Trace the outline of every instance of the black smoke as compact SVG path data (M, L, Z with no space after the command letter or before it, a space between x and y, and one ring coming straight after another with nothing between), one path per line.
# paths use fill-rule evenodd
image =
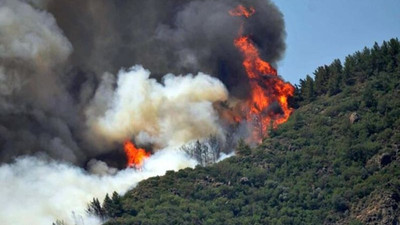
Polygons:
M4 23L10 31L5 37L0 37L0 117L0 162L8 162L18 155L43 153L57 159L61 159L78 164L83 163L87 158L99 154L99 150L86 140L84 133L86 127L84 111L85 107L91 100L104 72L116 73L120 68L140 64L152 71L152 76L158 79L168 73L181 74L203 72L218 77L227 87L231 95L238 98L246 98L248 91L248 82L242 66L242 56L232 43L245 19L244 34L248 34L259 49L262 59L274 64L282 57L285 49L285 36L283 16L273 3L268 0L132 0L25 0L2 0L0 4L0 18L11 18L11 25ZM239 4L256 8L256 13L248 19L230 16L228 12ZM19 38L14 38L11 30L15 31Z
M245 21L245 34L249 34L260 50L262 58L274 64L281 57L285 48L284 40L285 34L284 29L283 16L271 2L266 0L249 1L241 0L230 1L202 0L195 1L179 0L153 0L139 1L117 0L113 1L105 0L59 0L50 2L48 9L55 17L59 25L74 47L74 51L71 56L72 64L102 74L105 70L114 73L122 67L129 67L134 63L141 64L152 71L153 76L160 77L167 73L181 74L194 73L200 71L217 76L231 89L241 89L246 77L241 64L241 55L232 44L244 19L230 16L228 12L239 4L256 7L256 13Z

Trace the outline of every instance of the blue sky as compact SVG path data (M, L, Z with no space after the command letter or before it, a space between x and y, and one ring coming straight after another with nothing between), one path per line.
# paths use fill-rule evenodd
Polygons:
M278 64L278 69L279 73L284 79L293 83L298 83L300 78L304 78L307 74L311 75L317 67L326 64L330 64L334 59L338 58L343 61L346 56L353 53L358 50L362 50L366 46L371 47L376 40L380 45L383 40L388 40L394 37L400 37L400 0L291 0L273 0L284 15L287 35L286 41L287 47L285 56Z

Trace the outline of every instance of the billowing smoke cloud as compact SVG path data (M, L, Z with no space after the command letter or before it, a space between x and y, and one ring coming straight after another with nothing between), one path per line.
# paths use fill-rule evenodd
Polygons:
M285 48L284 39L285 35L282 15L272 3L266 0L233 0L229 1L221 0L165 0L161 1L155 0L138 1L120 0L116 1L100 0L58 0L49 2L48 9L56 18L59 25L73 45L75 49L71 58L74 64L101 74L105 71L114 73L122 67L131 67L133 62L142 65L152 71L154 77L160 77L168 73L178 74L203 72L220 78L228 87L230 93L238 96L246 94L246 88L243 84L246 79L241 63L242 57L232 43L237 34L243 18L233 17L228 14L229 10L235 8L238 4L251 5L257 9L257 13L246 21L245 33L250 35L261 51L263 59L273 63L280 59Z
M9 161L13 156L33 153L40 151L46 152L54 158L61 158L73 162L78 162L78 157L82 154L70 129L79 121L75 109L58 74L62 72L61 68L72 51L72 46L57 25L53 16L47 12L36 10L26 3L20 1L4 0L0 2L0 79L0 144L1 148L0 161Z
M15 156L29 154L44 153L55 159L60 159L82 165L90 158L108 151L112 151L117 146L101 145L102 140L93 141L94 137L101 137L108 142L122 140L122 135L139 135L136 140L153 139L151 143L164 147L170 144L178 144L192 138L199 138L209 127L211 133L222 133L217 126L208 126L213 122L217 122L210 103L226 99L226 94L219 92L215 99L204 99L199 107L191 110L202 110L199 115L206 115L208 110L210 119L206 128L188 128L188 109L178 118L187 117L184 128L169 120L172 116L162 110L176 110L190 108L194 102L186 100L181 103L167 106L168 103L159 104L163 109L154 109L159 115L134 116L134 118L146 119L151 116L164 124L155 125L155 121L142 132L138 131L145 125L132 126L139 121L128 121L124 132L119 131L114 134L111 130L105 131L104 126L105 122L116 124L120 113L115 110L133 106L120 107L114 98L118 92L112 84L123 78L113 76L123 67L128 68L135 64L140 64L152 71L151 78L155 78L160 82L169 82L170 90L179 81L183 87L189 81L212 80L203 76L192 78L172 78L172 75L162 78L165 74L196 74L203 72L215 76L224 83L231 96L241 98L248 94L248 83L241 64L242 57L232 43L242 23L243 18L230 16L228 11L240 3L253 5L257 9L257 13L246 21L244 31L250 35L261 51L263 58L273 63L280 58L285 47L283 40L284 34L282 14L268 1L251 1L241 0L229 1L195 0L191 1L169 0L163 1L149 0L145 1L71 0L1 0L0 5L0 99L0 161L10 162ZM183 132L169 139L167 129L171 133L178 130ZM99 109L99 102L104 101L106 108ZM215 87L211 82L209 87L202 87L208 91ZM158 85L152 80L148 80L149 84ZM224 89L218 84L218 90ZM121 71L118 76L124 77ZM164 86L164 93L168 87Z
M88 121L90 129L88 135L92 135L92 143L110 147L112 143L121 143L131 137L136 137L136 142L155 145L159 148L172 147L178 147L190 141L201 139L210 135L214 135L224 138L224 132L219 123L218 115L213 108L212 103L227 100L228 94L223 84L218 80L202 73L196 75L178 76L170 74L163 77L162 84L150 78L150 71L144 69L139 65L126 70L120 71L116 83L110 74L105 74L92 102L87 110ZM115 84L117 88L113 92Z
M141 1L119 0L0 0L0 163L0 204L6 206L0 213L0 222L6 224L49 224L60 218L71 224L79 224L80 216L87 217L84 212L86 205L93 197L104 198L104 194L114 191L123 193L134 186L137 182L150 176L161 175L167 170L194 166L195 162L178 150L180 145L213 135L223 140L225 136L225 126L215 109L215 105L232 97L239 99L246 98L249 92L248 79L242 67L242 56L232 43L243 23L243 34L250 34L262 57L273 64L282 57L285 47L283 39L285 35L282 15L269 0L145 0ZM127 169L119 171L98 160L103 154L116 151L125 139L130 139L141 145L150 145L154 153L145 164L142 171ZM240 3L253 6L258 12L244 23L242 17L231 17L227 12ZM85 218L85 224L99 224L97 218ZM76 212L75 221L71 214L72 209Z
M91 225L98 225L101 221L97 218L89 216L85 211L89 202L95 197L103 200L106 193L111 193L116 190L120 195L124 193L129 189L135 186L139 181L152 176L162 175L168 170L176 170L187 167L193 167L196 163L178 151L168 150L164 150L153 155L144 165L141 171L131 169L127 169L120 171L114 175L107 175L101 176L89 174L82 169L74 166L44 159L32 157L19 158L15 163L0 166L0 181L2 184L0 187L0 204L4 206L0 212L1 224L21 225L36 224L51 224L57 220L63 220L66 224ZM107 167L104 164L102 172Z

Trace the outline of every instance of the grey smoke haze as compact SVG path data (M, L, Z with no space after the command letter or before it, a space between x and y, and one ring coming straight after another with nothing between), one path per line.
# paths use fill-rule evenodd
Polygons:
M242 57L232 43L244 19L239 17L231 17L227 12L239 4L253 5L257 12L245 22L244 33L249 34L260 50L262 57L273 64L281 58L285 48L283 16L269 0L162 0L145 0L141 1L121 0L0 0L0 162L9 162L16 156L28 154L46 154L53 158L81 164L89 158L108 151L92 143L93 139L86 136L90 130L87 126L87 109L104 83L105 77L110 76L116 81L119 68L128 68L138 63L151 71L151 76L162 82L162 76L169 73L178 74L196 73L202 72L217 77L225 84L231 96L242 98L247 96L247 81L241 63Z
M250 34L260 50L263 58L274 64L282 55L285 48L284 39L285 35L284 28L283 16L269 0L199 0L195 1L179 0L154 0L138 1L118 0L114 1L104 0L58 0L49 2L48 9L55 17L59 25L74 47L74 51L71 57L73 64L100 74L106 71L115 73L122 67L130 67L133 63L142 65L152 71L153 76L160 77L167 73L181 74L202 72L219 77L230 91L243 88L243 82L246 78L241 63L242 57L232 43L244 18L229 16L228 11L240 4L255 6L258 13L247 19L244 29L246 34ZM243 95L239 90L232 94Z
M13 156L34 153L41 149L52 157L65 159L72 162L77 162L82 153L72 133L71 127L78 127L79 119L76 109L59 75L63 73L63 66L74 48L57 25L53 16L47 12L36 10L26 3L20 1L2 0L0 4L0 129L0 144L1 152L0 157L1 161L9 161Z

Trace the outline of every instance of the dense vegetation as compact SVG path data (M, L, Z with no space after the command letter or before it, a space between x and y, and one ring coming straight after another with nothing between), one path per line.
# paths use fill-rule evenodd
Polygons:
M400 44L396 38L388 42L368 48L347 57L343 66L339 60L335 60L331 65L319 67L314 73L315 79L307 76L296 89L295 103L298 108L288 121L276 130L271 130L269 136L259 146L252 148L241 142L237 149L237 155L212 166L169 172L164 176L151 178L142 182L124 196L115 195L106 198L103 204L95 200L91 204L89 211L109 219L106 225L152 224L326 224L398 224L400 220L400 158L399 154L400 136Z

